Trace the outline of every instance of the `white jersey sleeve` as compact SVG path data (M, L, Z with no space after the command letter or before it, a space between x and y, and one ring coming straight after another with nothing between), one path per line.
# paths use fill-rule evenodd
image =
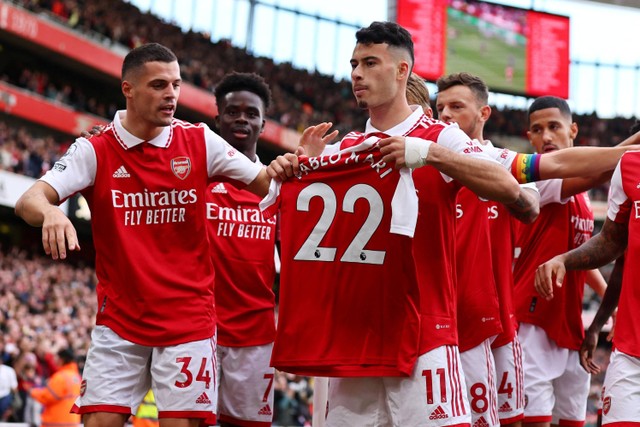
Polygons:
M510 150L506 148L499 148L492 145L483 145L483 150L492 158L504 166L507 170L511 169L513 162L515 158L518 153L514 151Z
M565 204L572 198L561 198L562 185L563 181L562 179L549 179L551 180L537 181L536 184L540 194L540 206L541 208L548 204L555 203Z
M453 151L458 153L470 155L475 158L481 159L486 161L498 163L493 157L485 152L484 148L477 140L473 140L458 127L455 124L450 126L446 126L438 136L437 141L438 144ZM449 182L453 180L451 177L441 173L446 182Z
M623 188L622 181L620 162L619 162L612 176L610 184L608 200L608 208L607 217L614 222L620 210L620 207L627 201L628 197Z
M82 190L94 184L97 167L96 153L91 143L86 138L78 138L69 148L67 151L40 180L44 181L53 187L58 194L61 201Z
M254 163L241 153L234 148L220 136L215 133L205 125L205 137L207 157L207 167L209 176L222 176L239 181L245 184L250 184L257 176L262 169L262 167L259 162Z

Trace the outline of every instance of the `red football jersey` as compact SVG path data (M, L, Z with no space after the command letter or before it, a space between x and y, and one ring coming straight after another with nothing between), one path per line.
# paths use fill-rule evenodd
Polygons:
M538 266L559 254L564 253L579 246L591 237L594 226L594 219L587 193L582 193L572 197L566 204L551 203L542 207L538 218L533 224L520 226L518 245L521 251L514 268L515 287L514 292L514 302L518 322L530 323L543 328L548 336L560 347L578 351L585 333L581 317L585 278L585 272L576 270L567 271L563 286L554 290L554 298L548 301L541 297L534 288L535 272ZM539 184L542 201L545 197L547 181Z
M143 141L128 133L121 125L119 114L102 135L76 141L65 156L42 178L58 192L61 200L80 190L89 202L96 259L98 310L96 323L108 327L127 340L147 346L168 346L207 338L213 335L215 324L213 285L214 275L206 234L205 195L210 176L221 175L246 184L251 182L261 169L239 153L205 126L175 120L151 141Z
M208 227L213 262L215 266L215 297L217 320L217 341L220 345L234 347L263 345L274 341L275 334L275 296L272 288L275 277L274 251L276 228L276 218L264 219L259 207L261 198L245 190L239 190L227 183L218 182L210 185L206 196Z
M613 340L615 347L626 354L636 357L640 357L640 331L636 326L637 309L640 305L640 297L638 290L640 265L637 261L640 248L640 173L640 157L637 152L629 152L624 154L612 177L609 196L608 218L613 221L628 224L628 243L624 268L622 288L620 294L615 332Z
M513 256L515 245L515 237L514 222L511 215L502 203L488 201L488 213L491 241L491 253L494 277L498 294L502 331L492 344L492 348L497 348L512 342L516 334L517 324L513 301Z
M459 348L462 353L475 347L490 337L498 335L502 330L499 301L493 269L488 211L489 203L481 200L470 190L463 186L458 194L456 208L456 256L458 319Z
M344 377L369 376L410 376L418 354L419 324L419 293L411 247L411 241L417 216L417 200L409 169L397 170L381 161L382 156L377 147L377 138L368 138L362 135L349 148L332 154L301 160L301 175L279 184L273 182L269 197L260 205L268 215L280 209L281 254L280 299L278 324L272 356L272 366L284 371L304 375Z

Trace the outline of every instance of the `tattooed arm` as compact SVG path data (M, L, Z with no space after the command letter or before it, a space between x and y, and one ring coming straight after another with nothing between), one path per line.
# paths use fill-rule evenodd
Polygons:
M513 217L525 224L533 223L538 217L540 210L539 200L541 195L534 189L521 186L520 194L517 200L513 203L509 204L505 204L505 206Z
M627 245L628 227L626 223L617 223L607 218L600 233L579 247L568 252L557 256L539 266L536 272L535 287L539 294L547 299L553 298L554 285L561 287L567 270L585 270L597 268L610 262L622 255Z

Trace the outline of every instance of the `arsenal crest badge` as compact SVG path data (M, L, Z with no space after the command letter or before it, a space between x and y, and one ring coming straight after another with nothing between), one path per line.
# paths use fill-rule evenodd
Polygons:
M611 405L611 398L612 397L608 396L603 399L603 406L602 408L605 415L610 411Z
M171 160L171 168L175 176L182 180L186 179L186 177L190 174L191 170L191 162L189 157L182 156L184 157L177 157Z

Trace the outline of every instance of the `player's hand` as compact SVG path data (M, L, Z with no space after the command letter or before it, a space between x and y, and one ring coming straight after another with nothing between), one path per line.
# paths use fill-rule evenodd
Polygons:
M88 131L82 131L80 136L88 139L92 137L93 136L97 136L103 133L106 128L106 126L100 125L95 125Z
M80 251L80 246L78 240L76 231L68 217L59 209L54 206L52 206L44 212L44 219L42 227L42 237L43 247L47 255L51 255L52 259L65 259L67 256L67 249L70 251Z
M596 348L598 340L598 331L592 331L590 327L585 333L585 337L582 343L581 347L579 351L580 358L580 362L582 366L587 372L591 374L595 374L600 373L601 369L593 360L593 354Z
M332 122L324 122L314 126L310 126L305 129L302 134L299 145L304 148L306 155L313 157L320 156L326 145L332 142L337 136L339 132L335 130L328 135L326 134L332 126Z
M406 141L404 136L393 136L386 138L380 139L378 143L380 148L380 151L383 156L382 161L388 164L394 164L395 169L399 169L406 166L405 157L405 147Z
M535 288L538 293L547 300L551 300L553 297L554 286L561 287L566 273L563 257L559 255L539 266L536 271L535 282Z
M270 163L267 168L267 172L270 178L284 181L294 176L299 173L299 156L305 156L305 151L304 147L298 147L295 153L287 153L278 157Z

